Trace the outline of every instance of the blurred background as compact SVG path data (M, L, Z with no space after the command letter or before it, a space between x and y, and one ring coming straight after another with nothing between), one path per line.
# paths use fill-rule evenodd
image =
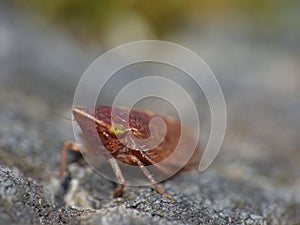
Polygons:
M66 138L73 139L71 125L53 114L52 109L64 115L70 113L74 91L79 80L85 70L93 60L106 51L123 43L146 39L157 39L175 42L188 48L200 55L215 73L224 92L228 113L227 132L221 152L213 166L229 176L250 181L267 181L281 187L286 187L300 194L300 142L299 138L300 126L300 2L291 0L257 0L199 1L183 0L148 1L128 0L124 1L108 0L69 0L63 1L15 0L7 1L1 0L0 5L0 81L1 125L13 126L17 127L1 137L1 146L13 145L8 141L10 136L23 135L26 129L28 137L26 144L39 135L53 138L53 146L47 146L58 154L61 145ZM25 118L28 124L27 128L17 130L19 118ZM28 118L35 118L36 129L30 124Z

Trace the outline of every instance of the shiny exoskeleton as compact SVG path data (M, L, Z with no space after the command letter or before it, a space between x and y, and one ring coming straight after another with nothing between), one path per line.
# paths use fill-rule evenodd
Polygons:
M60 173L63 177L66 164L66 154L67 150L72 150L83 153L90 154L105 154L117 178L119 184L114 193L114 197L120 196L125 185L125 180L119 166L118 161L135 166L139 166L145 175L153 185L156 191L161 194L174 201L173 197L162 190L157 184L151 174L145 166L153 165L165 159L172 154L178 143L181 134L181 127L180 123L172 118L155 114L155 113L147 111L131 110L124 108L114 108L114 112L112 115L112 107L108 106L98 106L94 107L77 107L73 109L74 118L80 126L82 132L81 137L85 147L79 149L78 144L70 141L66 142L62 149L62 153ZM164 120L167 129L164 138L159 145L152 149L142 148L129 148L126 143L134 141L129 138L125 139L122 143L119 139L128 131L138 139L134 140L144 140L150 137L151 134L155 137L161 135L161 130L159 126L152 128L151 133L149 129L149 121L155 117L159 117ZM185 168L191 167L199 161L200 152L197 148L193 156L190 161L186 164ZM174 157L168 162L170 167L177 165L181 154L186 154L183 152ZM131 143L131 146L140 146L139 143ZM165 172L169 168L158 168ZM126 123L126 118L129 114L129 123ZM188 137L186 140L188 148ZM114 121L113 126L111 121Z

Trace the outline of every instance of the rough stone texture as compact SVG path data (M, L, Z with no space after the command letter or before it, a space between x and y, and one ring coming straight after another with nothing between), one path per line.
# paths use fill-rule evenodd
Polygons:
M66 209L62 208L58 210L55 206L53 197L43 186L38 184L30 178L25 178L19 175L5 166L0 165L0 210L1 208L0 218L1 224L55 224L69 222L72 218L72 221L76 221L75 217L77 217L83 213L79 210L74 210L70 208Z
M296 51L291 55L272 46L249 48L245 43L232 41L230 36L223 35L221 40L214 39L211 43L209 38L200 43L194 43L206 57L210 65L220 65L215 70L216 74L221 71L225 75L219 78L227 100L228 116L228 128L223 147L217 159L209 169L203 173L192 171L182 173L159 185L173 195L177 202L173 203L158 194L150 187L126 187L123 197L113 199L111 195L116 185L94 173L90 168L79 163L77 154L69 153L67 175L61 179L49 176L50 171L57 170L60 158L60 149L64 141L74 139L70 123L52 112L53 110L67 115L71 107L72 96L77 82L92 56L88 56L66 37L40 26L30 24L29 16L1 2L0 15L0 160L0 224L4 224L161 224L300 224L300 169L299 158L300 106L299 102L300 84L299 76L293 75L300 70L298 63L300 56ZM237 50L229 56L220 57L219 49L228 50L233 47Z

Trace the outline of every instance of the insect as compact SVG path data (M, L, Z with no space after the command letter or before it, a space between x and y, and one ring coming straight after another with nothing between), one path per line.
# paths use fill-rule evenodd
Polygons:
M118 139L129 132L140 140L144 140L150 136L149 121L158 115L152 112L148 111L130 110L126 108L114 108L114 121L117 121L117 124L112 124L112 107L108 106L97 106L93 107L74 107L73 114L75 120L79 125L82 131L80 135L84 147L79 149L78 144L74 142L68 141L64 143L61 153L60 176L64 176L66 164L66 156L69 149L77 152L96 155L100 153L105 155L115 174L119 184L115 190L113 196L117 197L121 195L125 184L125 180L119 165L119 162L134 166L138 166L151 183L156 191L160 194L166 197L172 201L175 201L172 196L163 191L154 179L151 173L147 170L146 166L151 165L155 165L172 154L178 142L181 132L181 127L180 123L171 117L163 116L159 116L164 120L167 129L163 140L159 145L152 149L147 150L130 148ZM200 150L196 149L192 158L187 164L185 168L191 167L198 162L200 155ZM170 162L170 166L176 166L181 155L180 154L176 157ZM154 133L160 133L160 128L154 126ZM125 123L124 117L129 114L129 123ZM168 172L166 168L158 168L163 172ZM190 142L187 138L186 143ZM103 142L100 145L99 141Z

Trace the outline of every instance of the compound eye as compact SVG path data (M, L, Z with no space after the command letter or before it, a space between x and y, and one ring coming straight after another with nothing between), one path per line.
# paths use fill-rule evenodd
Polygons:
M116 124L112 125L109 129L109 133L113 135L119 136L120 135L124 135L126 131L124 127L123 126L118 124Z

